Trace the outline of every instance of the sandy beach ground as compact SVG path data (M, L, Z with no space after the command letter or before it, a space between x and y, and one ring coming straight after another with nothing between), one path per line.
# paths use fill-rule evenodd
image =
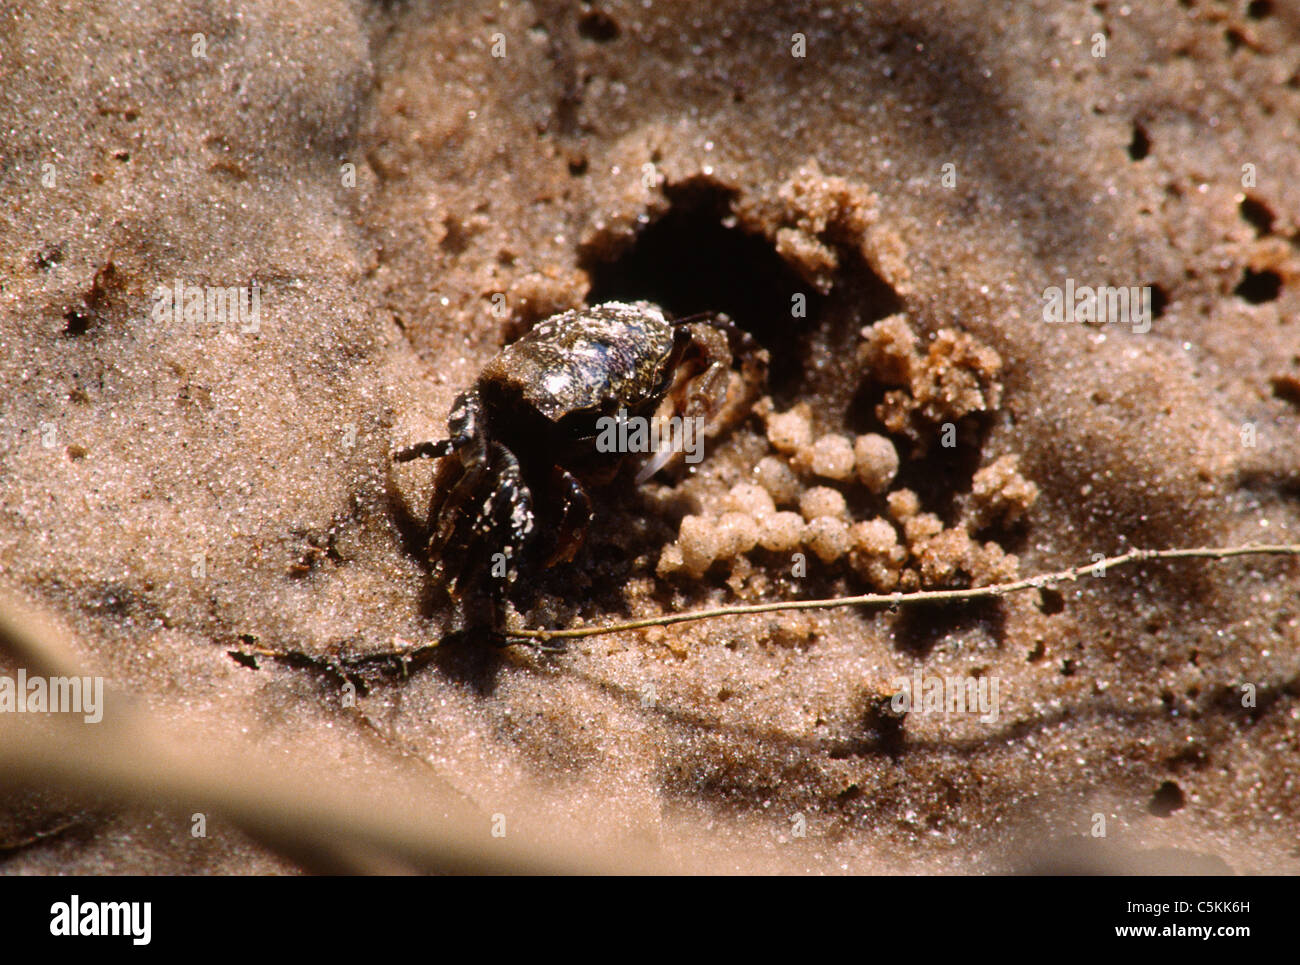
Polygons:
M350 677L340 661L429 644L457 625L419 550L434 465L391 466L392 448L443 436L452 399L505 344L551 313L608 299L651 300L673 315L723 310L769 350L772 374L753 413L707 443L703 463L635 487L627 473L595 492L596 520L574 563L528 577L540 594L518 625L577 626L732 603L966 586L1056 570L1131 549L1300 542L1300 13L1290 0L972 3L361 3L307 1L164 5L0 5L0 568L6 617L0 672L102 675L108 696L99 724L71 714L0 713L0 869L7 873L237 873L502 867L827 872L991 872L1034 869L1293 873L1300 869L1300 560L1272 557L1149 563L981 604L740 616L575 640L563 654L453 646L398 674L375 662ZM997 687L993 712L897 707L896 694L946 680ZM1105 286L1135 294L1123 318L1053 321L1053 294Z

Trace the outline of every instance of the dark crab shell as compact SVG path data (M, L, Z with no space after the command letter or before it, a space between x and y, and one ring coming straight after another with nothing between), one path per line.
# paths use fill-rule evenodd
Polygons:
M750 388L762 384L768 356L751 336L720 314L690 316L670 322L656 305L642 302L610 302L557 314L543 321L488 362L471 387L457 396L448 419L449 438L404 447L393 454L394 461L446 457L438 468L430 501L427 552L435 580L462 603L465 625L504 639L506 609L517 586L532 591L531 581L516 579L573 559L593 518L586 486L610 483L622 463L623 454L603 451L598 441L600 418L626 413L644 418L666 405L694 418L712 418L727 395L731 362L740 357L743 377ZM665 448L642 467L638 483L673 457L673 450ZM731 417L748 409L741 399Z
M621 405L632 411L662 396L674 350L675 330L657 307L647 302L626 303L610 302L596 306L564 312L546 319L491 360L482 371L478 383L515 396L553 422L578 411L609 412Z

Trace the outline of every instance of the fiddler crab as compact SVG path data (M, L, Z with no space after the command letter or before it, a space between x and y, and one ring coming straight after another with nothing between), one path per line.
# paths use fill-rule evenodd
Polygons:
M720 313L670 320L651 302L610 302L552 315L487 362L472 386L455 398L447 421L449 438L405 447L392 454L395 462L440 457L427 522L427 555L434 579L462 604L465 626L486 629L498 644L510 643L505 627L507 601L516 582L575 558L593 518L587 487L611 483L629 453L598 444L611 421L664 420L666 411L717 430L743 417L765 380L768 355L750 335ZM651 449L636 478L639 484L682 455L675 448ZM733 377L733 363L741 362L740 379Z

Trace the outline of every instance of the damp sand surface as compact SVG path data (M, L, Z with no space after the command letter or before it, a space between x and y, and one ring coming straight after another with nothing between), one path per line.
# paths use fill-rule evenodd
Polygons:
M204 759L218 753L429 813L453 799L481 824L570 856L639 848L682 870L991 872L1032 867L1278 872L1300 869L1298 564L1266 558L1150 564L985 606L753 615L574 641L563 655L453 648L404 677L372 672L353 693L322 667L331 660L419 646L454 628L456 613L431 587L418 547L434 466L390 466L392 448L442 436L452 399L505 343L551 313L607 299L651 299L674 315L723 310L768 347L771 377L754 411L707 443L704 462L635 488L625 476L596 493L597 520L573 565L537 577L538 602L518 619L568 627L728 603L965 585L1053 570L1133 548L1300 541L1300 255L1300 19L1289 4L1169 3L604 4L559 12L528 4L357 5L326 1L178 11L110 5L6 15L0 40L0 564L7 588L69 629L73 655ZM11 872L250 872L316 870L215 815L207 839L190 835L192 807L89 789L6 793L0 818L0 866ZM1148 289L1150 324L1046 322L1045 291L1066 285ZM998 681L997 716L893 708L902 680ZM231 307L257 287L256 318L208 304L212 289ZM137 755L141 787L157 762Z

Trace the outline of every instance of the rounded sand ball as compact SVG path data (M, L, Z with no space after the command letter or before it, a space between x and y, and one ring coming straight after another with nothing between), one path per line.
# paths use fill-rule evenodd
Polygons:
M903 524L904 533L908 544L913 546L936 536L944 530L943 522L934 513L920 513L907 519Z
M920 501L916 493L909 489L898 489L889 493L886 499L890 515L897 521L904 522L920 512Z
M723 514L719 519L716 526L720 558L727 559L736 557L752 550L758 542L759 524L752 515L740 512L729 512Z
M819 438L812 446L809 461L811 471L818 476L844 482L852 476L855 465L855 453L853 445L844 435L827 434Z
M805 491L800 498L799 503L800 511L806 520L810 521L818 517L844 517L847 513L847 508L845 500L842 494L836 490L828 487L812 487Z
M870 520L855 522L850 529L851 540L855 549L873 556L888 556L898 544L897 533L894 527L884 519L877 518Z
M712 521L700 516L688 515L682 519L678 539L685 569L694 576L702 575L718 557L720 546L720 537Z
M899 584L900 567L895 561L876 557L855 550L850 553L850 562L856 572L880 592L892 592Z
M752 517L761 517L776 512L773 499L769 492L760 485L752 483L739 483L730 490L725 503L727 509L733 512L746 514Z
M886 437L876 434L859 435L853 444L853 450L858 478L874 493L883 493L893 481L899 468L899 457L893 442Z
M765 549L776 552L790 552L798 548L802 543L805 530L805 522L798 513L785 511L775 513L759 520L759 544Z
M771 445L779 451L788 454L793 454L802 447L810 445L812 441L812 431L809 406L801 404L784 413L775 413L768 417L766 424L767 435Z
M805 540L816 555L826 564L839 559L848 552L851 545L848 526L843 519L831 516L819 516L809 522L805 534Z
M755 470L755 478L759 485L767 491L776 505L788 505L794 503L798 498L800 487L799 481L788 465L782 460L773 456L767 456L760 460Z

